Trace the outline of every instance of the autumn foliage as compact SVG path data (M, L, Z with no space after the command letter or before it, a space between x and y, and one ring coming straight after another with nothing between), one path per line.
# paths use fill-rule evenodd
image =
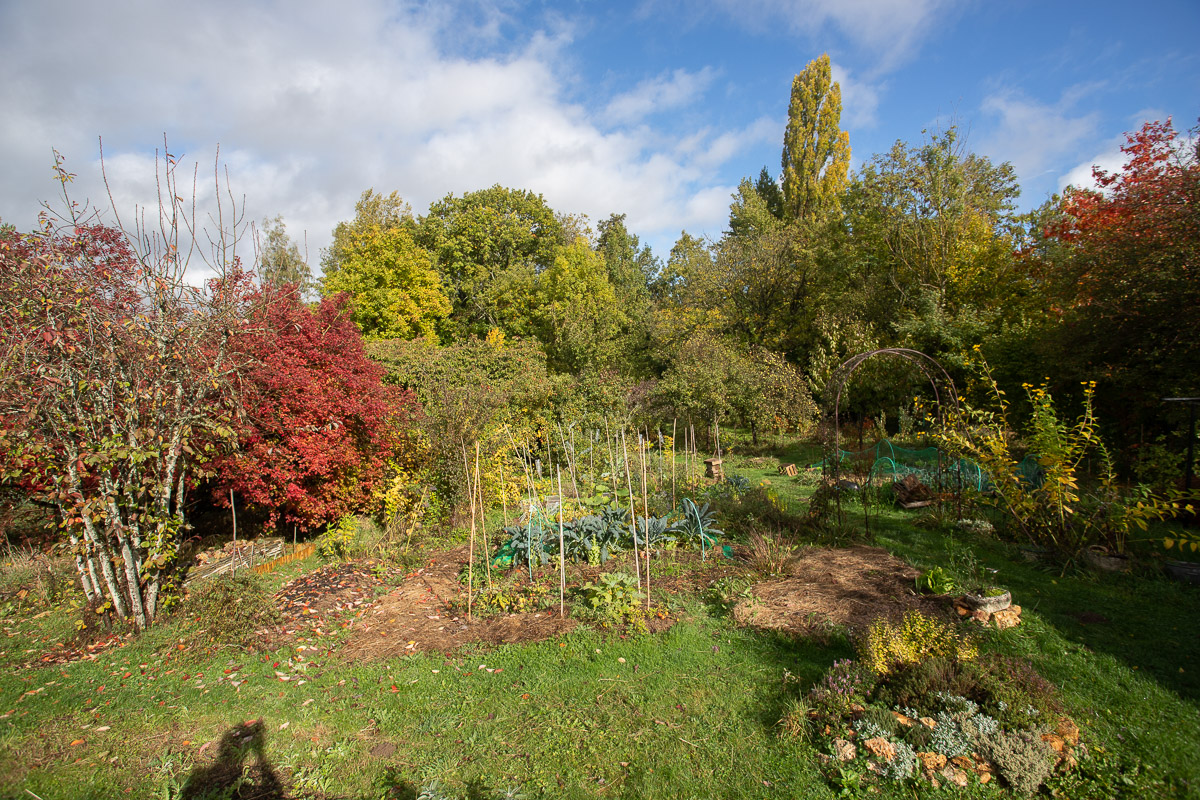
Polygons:
M223 500L231 487L243 501L266 510L269 527L281 523L307 530L365 508L401 442L400 427L416 404L409 393L382 386L383 369L366 358L361 335L350 317L344 295L326 298L312 308L302 303L292 287L264 287L254 298L252 320L239 346L251 360L240 387L243 416L238 427L238 450L216 461L218 500Z
M225 412L243 363L232 343L246 320L248 277L234 261L220 278L198 288L181 281L185 266L176 248L162 248L157 255L135 252L131 239L118 229L76 220L56 222L47 218L39 231L23 235L9 232L0 239L0 444L2 479L24 486L33 497L56 507L88 598L145 627L156 615L160 588L175 567L184 521L185 480L206 460L206 451L230 433Z
M1170 122L1148 122L1137 132L1129 134L1122 150L1128 159L1122 171L1111 173L1097 167L1093 173L1096 189L1068 189L1061 202L1059 219L1046 233L1067 247L1063 302L1074 347L1089 360L1092 373L1108 379L1109 385L1136 393L1148 385L1167 393L1185 389L1200 351L1195 331L1200 330L1200 280L1195 272L1200 268L1200 160L1197 156L1197 139L1180 137Z

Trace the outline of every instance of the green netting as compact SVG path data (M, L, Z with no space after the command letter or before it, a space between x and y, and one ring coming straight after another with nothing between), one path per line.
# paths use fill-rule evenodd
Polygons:
M897 481L914 474L924 485L941 490L952 490L958 488L972 488L978 491L987 491L994 488L991 476L976 463L968 459L946 459L939 464L939 450L935 447L912 449L896 445L888 439L883 439L872 446L859 451L839 450L839 461L843 469L852 464L864 465L869 460L871 465L867 473L871 481ZM1044 479L1042 468L1034 455L1028 455L1015 467L1018 477L1036 487L1041 485ZM812 464L809 468L825 468L832 465L829 458Z

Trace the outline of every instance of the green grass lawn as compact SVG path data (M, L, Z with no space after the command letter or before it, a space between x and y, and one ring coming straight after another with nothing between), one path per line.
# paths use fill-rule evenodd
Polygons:
M4 617L0 662L0 797L176 797L209 756L199 752L246 720L261 719L262 754L291 797L412 797L435 780L449 797L489 797L513 787L532 797L792 798L797 797L1008 797L995 783L965 790L884 784L879 791L844 789L823 773L814 749L778 735L786 693L784 670L811 684L834 661L853 654L843 637L821 642L744 629L697 598L674 598L686 618L664 634L622 636L581 628L559 639L365 663L340 658L341 631L327 635L311 650L289 646L270 653L231 650L205 656L177 650L189 623L176 617L118 647L64 666L21 666L73 631L73 617L66 607L37 618L26 614ZM1068 712L1081 724L1089 753L1075 772L1051 783L1057 797L1200 797L1200 592L1149 573L1109 576L1025 562L1011 545L914 524L917 513L882 510L872 517L872 542L920 567L947 564L969 551L1004 584L1025 611L1019 628L983 634L984 654L1024 655L1061 690ZM775 463L753 463L735 449L726 470L769 481L788 504L801 505L813 486L777 474ZM266 577L273 587L320 563L310 558ZM794 447L760 457L805 464L812 450Z

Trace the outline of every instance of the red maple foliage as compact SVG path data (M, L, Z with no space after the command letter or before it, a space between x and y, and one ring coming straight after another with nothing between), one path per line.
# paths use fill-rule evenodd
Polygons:
M1169 119L1165 122L1146 122L1138 132L1128 134L1122 150L1128 159L1122 171L1110 173L1097 167L1092 171L1097 189L1068 188L1061 202L1059 220L1046 231L1047 236L1066 245L1068 257L1061 305L1070 311L1078 346L1086 352L1093 374L1105 376L1133 391L1167 393L1185 389L1198 354L1197 333L1200 329L1200 162L1197 137L1180 137Z
M411 393L383 385L384 370L367 358L359 330L350 319L344 296L324 299L313 308L302 303L294 287L264 287L253 307L257 316L245 329L248 333L240 345L256 365L246 372L241 394L245 416L238 434L238 450L217 460L217 500L226 501L230 487L247 502L266 510L268 529L282 522L308 530L366 508L384 475L387 463L404 445L403 425L417 407Z

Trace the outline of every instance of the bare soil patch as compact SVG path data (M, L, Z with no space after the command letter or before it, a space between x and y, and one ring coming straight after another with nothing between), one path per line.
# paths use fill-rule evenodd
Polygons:
M911 609L938 615L948 614L944 600L922 596L915 591L914 581L919 571L881 548L856 546L842 549L814 548L806 550L789 563L784 577L759 583L752 588L754 600L741 601L734 609L735 619L749 626L808 635L820 633L832 625L856 630L864 628L879 617L897 619Z
M465 592L458 578L459 570L469 562L466 547L433 555L425 566L406 576L405 583L382 599L353 624L354 631L341 651L348 658L369 660L403 656L418 652L449 652L467 643L501 644L544 640L572 630L577 624L575 620L561 617L554 611L502 615L468 620L460 608L465 605Z

